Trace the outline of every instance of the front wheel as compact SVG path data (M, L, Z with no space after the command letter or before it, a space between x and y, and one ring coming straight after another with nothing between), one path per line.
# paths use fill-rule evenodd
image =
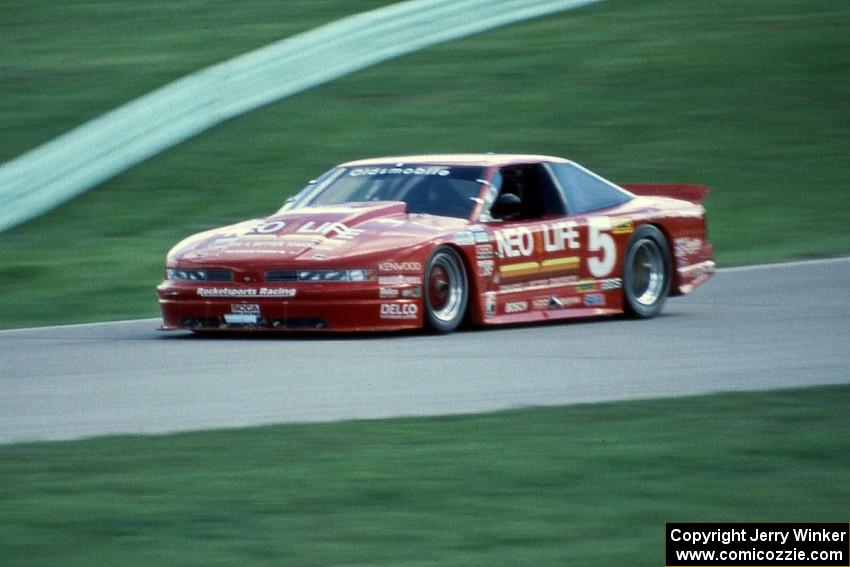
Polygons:
M430 258L425 271L425 291L424 295L425 311L425 323L433 330L442 333L447 333L455 330L461 323L465 315L468 302L468 282L466 272L462 261L457 251L449 246L441 246L434 251Z
M665 235L657 228L650 225L643 225L636 230L630 239L625 258L623 278L625 306L626 313L639 318L650 318L656 316L664 306L671 286L671 263L669 249Z

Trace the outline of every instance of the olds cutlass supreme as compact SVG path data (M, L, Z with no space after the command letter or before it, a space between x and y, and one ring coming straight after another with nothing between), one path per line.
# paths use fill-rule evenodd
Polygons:
M273 215L196 234L177 244L167 255L164 281L157 287L164 329L202 331L353 331L428 328L438 332L453 332L464 320L479 326L620 314L647 319L660 313L668 296L687 294L710 278L714 270L713 250L707 239L703 199L708 189L699 185L615 184L571 161L548 156L475 154L389 157L343 163L314 180Z

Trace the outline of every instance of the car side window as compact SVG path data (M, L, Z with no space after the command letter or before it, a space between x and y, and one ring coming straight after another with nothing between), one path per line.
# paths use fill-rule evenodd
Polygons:
M570 214L582 214L612 207L625 203L632 199L632 195L610 182L573 163L550 163L549 165L564 193L564 197Z
M511 207L509 213L501 214L498 209L490 211L494 217L504 220L531 220L554 215L566 215L566 207L558 189L547 170L540 164L524 164L504 167L499 170L502 179L499 196L504 202L506 194L515 196L518 203Z

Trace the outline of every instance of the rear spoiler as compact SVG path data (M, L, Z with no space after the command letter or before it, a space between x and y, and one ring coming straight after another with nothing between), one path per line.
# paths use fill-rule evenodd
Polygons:
M701 185L687 184L618 184L623 188L637 195L646 196L660 196L686 200L696 204L700 204L709 192L709 188Z

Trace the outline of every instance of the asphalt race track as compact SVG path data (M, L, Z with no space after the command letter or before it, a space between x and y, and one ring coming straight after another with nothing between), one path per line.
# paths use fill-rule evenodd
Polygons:
M663 315L651 321L614 319L467 331L441 337L423 334L301 337L198 338L190 333L157 332L158 320L0 331L0 442L64 439L121 433L155 433L276 423L477 412L524 406L553 405L850 382L850 258L724 270L689 297L670 299Z

